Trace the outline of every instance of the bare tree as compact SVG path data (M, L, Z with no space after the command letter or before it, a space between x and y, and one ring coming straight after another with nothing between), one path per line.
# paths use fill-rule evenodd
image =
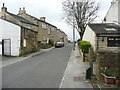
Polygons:
M64 14L65 15L64 18L68 24L73 25L73 20L74 18L74 23L75 27L77 30L80 36L81 41L83 36L83 35L85 31L87 25L94 20L97 16L97 12L99 8L99 5L94 2L96 1L90 0L66 0L62 2Z

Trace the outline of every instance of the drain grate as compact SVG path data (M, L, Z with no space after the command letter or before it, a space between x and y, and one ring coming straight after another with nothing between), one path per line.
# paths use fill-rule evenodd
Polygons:
M74 79L74 81L79 82L80 81L84 81L83 77L79 76L75 76Z

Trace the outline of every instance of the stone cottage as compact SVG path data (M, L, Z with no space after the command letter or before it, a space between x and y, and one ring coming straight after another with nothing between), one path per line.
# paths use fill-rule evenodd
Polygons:
M38 49L37 34L38 32L37 31L38 25L35 24L24 18L11 13L7 11L7 9L4 5L4 3L2 9L0 13L1 22L0 26L1 25L0 29L2 32L2 47L1 45L2 49L2 54L5 55L17 56L28 53L35 51L39 50ZM4 46L8 46L7 45L9 42L9 47L8 47L11 53L7 54L3 53L6 52L7 52ZM13 46L18 46L17 49L17 54L12 54L12 51L14 52L14 51L16 49L11 47L15 47ZM4 41L6 40L11 40L9 41ZM14 50L11 50L13 49L14 49ZM17 37L19 38L16 38Z
M68 37L62 30L58 29L57 32L57 40L60 41L64 42L66 45L68 42Z
M40 17L40 19L37 18L26 13L26 12L25 8L22 9L20 8L18 15L19 16L23 17L30 21L31 21L39 26L38 29L38 42L41 43L49 43L49 40L53 40L51 41L56 42L56 39L57 35L56 37L57 33L57 27L47 22L46 21L46 17Z
M51 24L46 21L46 17L40 17L40 19L37 18L26 13L26 12L25 8L22 9L20 8L18 15L19 16L23 17L30 21L31 21L36 24L38 25L38 42L41 43L49 43L49 39L50 40L54 43L57 41L65 41L66 44L68 42L68 38L66 34L62 31L58 29L57 28L57 27ZM64 40L61 40L62 39Z
M91 42L92 45L95 53L96 54L97 68L96 66L97 70L96 73L99 80L101 80L101 76L100 72L101 73L106 69L107 69L112 73L117 74L115 75L120 75L120 26L119 24L109 23L99 23L97 24L89 24L87 27L83 37L83 40Z

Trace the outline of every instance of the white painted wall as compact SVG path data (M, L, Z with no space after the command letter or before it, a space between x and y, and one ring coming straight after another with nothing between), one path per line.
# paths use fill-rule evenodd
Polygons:
M0 19L0 32L2 32L2 39L1 38L0 36L0 40L4 39L11 39L11 55L14 56L18 56L20 52L19 50L20 48L20 42L21 30L20 26L13 24L4 20ZM1 45L0 47L0 52L1 50ZM1 55L1 51L0 53Z
M2 69L0 69L0 90L2 90ZM0 28L0 42L2 42L2 32ZM0 55L2 54L2 44L0 44ZM0 66L2 66L2 57L0 56ZM0 27L1 27L1 26L0 25Z
M118 5L118 20L120 23L120 0L119 0Z
M114 0L114 3L113 1L109 10L106 15L106 22L109 23L113 22L114 21L120 22L120 18L119 20L120 16L119 17L120 12L119 8L120 4L120 0Z
M0 23L0 42L2 42L2 30L1 30L1 23ZM0 55L2 55L2 44L0 44ZM1 20L1 19L0 19ZM1 22L1 21L0 21Z
M96 35L91 29L89 26L87 26L83 36L83 40L85 41L89 41L92 45L92 46L95 51L95 39Z

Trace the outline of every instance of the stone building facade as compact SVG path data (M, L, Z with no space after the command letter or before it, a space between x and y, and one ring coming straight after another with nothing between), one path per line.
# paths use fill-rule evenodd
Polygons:
M97 65L96 73L95 73L97 77L98 80L101 80L102 76L101 73L102 73L106 70L108 70L110 74L111 73L116 74L114 75L119 76L120 74L120 73L117 72L120 72L120 26L118 24L110 23L99 23L97 24L89 24L87 27L83 37L83 40L91 42L92 46L93 46L96 57L96 67Z
M59 41L61 41L65 43L68 43L68 37L64 32L59 29L58 28L57 35L59 37L57 37Z
M20 40L20 54L18 55L21 55L35 51L40 50L38 48L38 44L37 40L38 30L37 31L38 25L35 24L30 21L25 19L25 18L18 16L7 11L7 9L4 5L3 3L3 6L1 10L0 15L1 19L5 20L9 22L17 25L20 26L21 29L20 32L21 30L20 37L21 35ZM8 33L10 32L5 32ZM4 33L4 30L3 31Z
M115 76L119 76L120 78L120 0L113 0L111 3L111 5L102 23L98 23L90 24L88 25L84 34L83 39L84 40L91 42L92 45L95 53L96 59L96 67L95 71L96 70L95 74L96 74L98 80L103 80L101 73L102 73L106 70L110 73L114 74Z
M38 42L41 43L49 43L50 40L54 43L61 40L59 39L63 36L61 35L65 36L66 40L67 42L67 38L66 37L68 36L63 32L58 30L57 27L47 22L46 21L46 17L40 17L40 19L37 18L26 13L26 12L25 8L22 9L20 8L18 15L19 16L23 17L30 21L31 21L36 24L38 25Z
M47 22L46 23L46 18L44 17L42 17L39 19L26 13L24 6L22 10L20 7L19 13L16 15L7 11L7 9L4 5L4 3L2 9L1 7L0 17L5 20L20 26L21 28L21 54L27 53L38 50L39 49L41 44L43 45L44 44L49 44L51 41L54 46L55 42L60 41L65 41L66 44L68 40L67 39L67 35L62 31L57 29L57 27Z
M24 6L22 10L20 7L19 13L16 15L7 11L7 9L4 5L4 3L2 9L1 7L0 17L3 19L20 26L21 28L21 53L26 53L34 51L38 49L39 49L40 45L42 44L42 45L46 44L50 44L51 41L54 46L55 42L59 41L63 41L67 42L67 35L62 31L57 29L57 27L47 22L46 23L46 18L44 17L42 17L39 19L26 13ZM22 44L23 46L25 42L26 46L25 44L26 47L22 46ZM65 40L60 40L63 39Z
M106 69L109 73L113 74L118 77L119 76L120 78L120 53L116 53L111 51L112 52L103 51L105 52L98 52L97 55L96 61L97 59L96 66L97 64L96 69L96 75L98 80L101 81L103 80L103 76L100 74L103 73Z

